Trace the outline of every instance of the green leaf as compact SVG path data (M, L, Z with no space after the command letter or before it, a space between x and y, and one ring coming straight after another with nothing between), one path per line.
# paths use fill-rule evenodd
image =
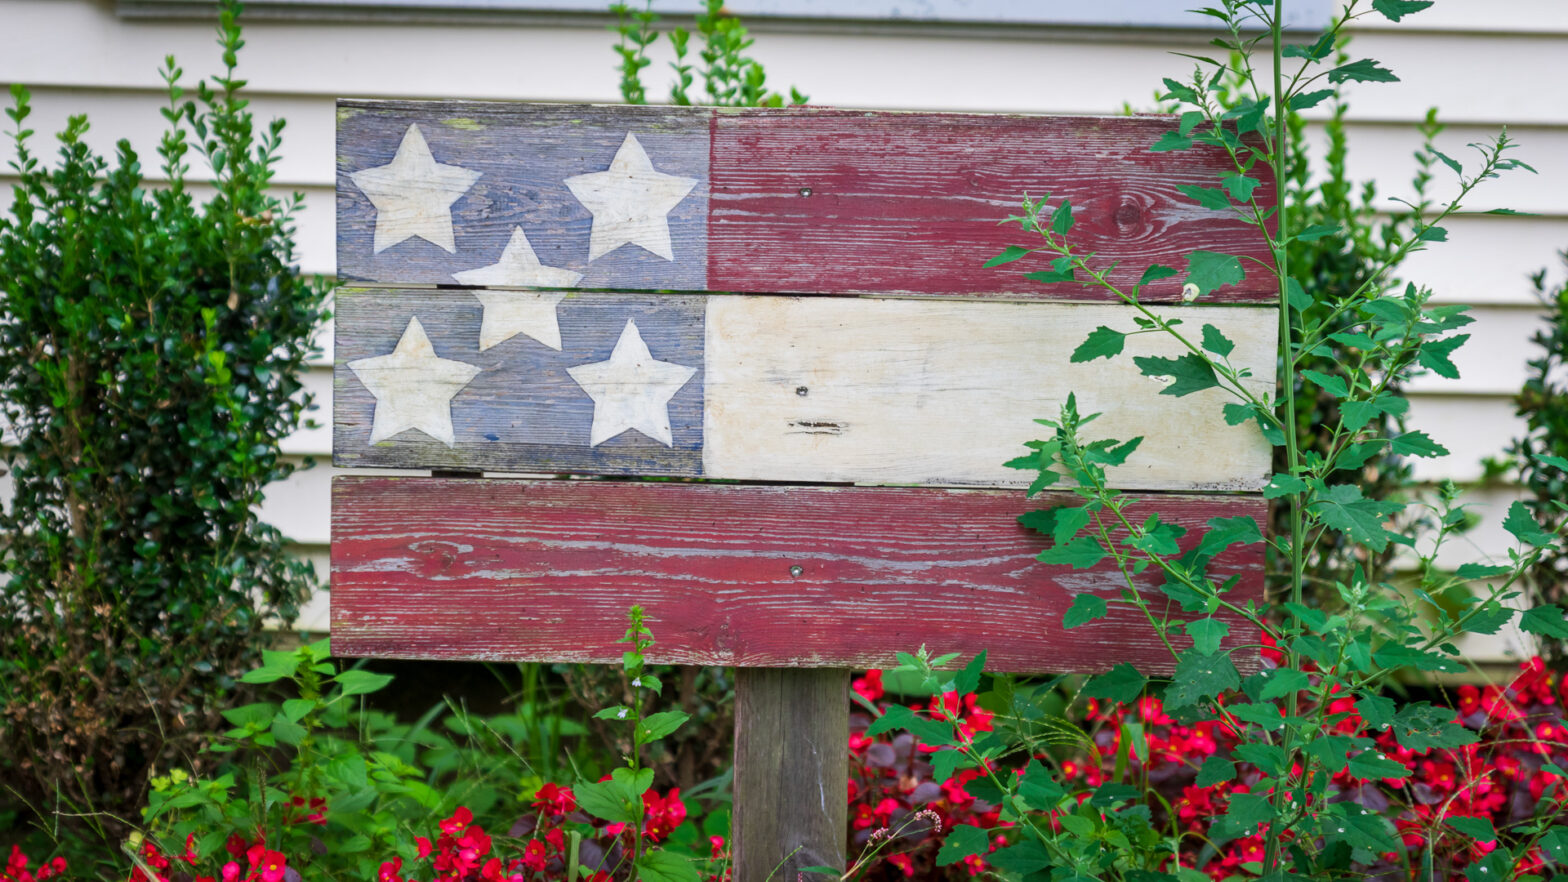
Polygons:
M1253 192L1261 184L1258 180L1241 173L1221 177L1221 183L1232 198L1239 202L1245 203L1250 200Z
M1188 257L1188 272L1183 284L1191 284L1197 287L1199 296L1204 296L1223 286L1240 283L1246 277L1238 258L1234 256L1206 251L1194 251Z
M338 674L334 679L345 697L376 692L390 684L394 679L392 675L379 674L363 670L349 670Z
M1255 835L1261 825L1269 823L1277 813L1264 793L1233 793L1228 798L1227 810L1220 823L1216 825L1215 831L1229 838Z
M953 688L961 695L976 692L979 687L982 673L986 663L987 651L982 650L956 674L953 683Z
M1516 855L1507 847L1503 846L1493 850L1465 868L1464 879L1468 882L1492 882L1499 879L1515 880L1525 882L1530 878L1529 873L1514 877Z
M297 722L317 707L317 702L309 699L287 699L282 704L282 714L292 722Z
M700 882L702 877L695 863L691 860L668 850L661 849L640 854L634 863L638 882Z
M1380 813L1368 811L1353 802L1334 803L1332 808L1322 816L1323 831L1328 842L1343 841L1352 847L1380 853L1394 851L1401 847L1400 841L1392 833L1392 823Z
M1314 370L1303 370L1301 375L1338 400L1349 396L1349 389L1344 378L1327 374Z
M1226 622L1212 618L1188 621L1185 626L1185 631L1193 639L1193 646L1196 651L1207 655L1211 655L1218 652L1221 641L1228 635L1229 626Z
M1150 152L1166 152L1187 150L1193 146L1193 140L1177 131L1167 131L1149 148Z
M1199 787L1210 787L1223 782L1233 780L1236 774L1236 768L1233 762L1217 756L1209 756L1203 763L1196 778L1195 784Z
M1104 599L1092 594L1086 592L1077 594L1070 608L1064 616L1063 621L1063 629L1072 629L1087 623L1104 617L1107 613L1107 604Z
M1568 458L1546 454L1535 454L1534 458L1540 463L1562 471L1568 472Z
M1286 474L1274 474L1264 489L1264 498L1269 499L1279 498L1303 492L1308 489L1308 485L1300 479Z
M1278 668L1269 672L1268 680L1258 696L1263 700L1271 700L1287 697L1297 692L1311 687L1310 677L1305 671L1289 668Z
M1018 782L1017 791L1029 808L1036 811L1047 811L1054 808L1066 794L1064 788L1053 779L1050 772L1036 759L1031 759L1022 773L1022 779Z
M1438 226L1428 226L1421 229L1417 237L1418 241L1446 242L1448 235L1446 228Z
M1202 344L1204 349L1222 357L1228 356L1233 350L1235 344L1229 339L1217 328L1211 324L1205 324L1202 328Z
M689 719L689 714L676 710L657 713L645 717L638 726L638 743L647 744L666 737L674 732Z
M1032 253L1031 249L1018 246L1008 246L1001 253L985 262L982 268L990 268L1016 261Z
M1441 161L1447 166L1456 174L1462 174L1463 170L1462 165L1456 160L1439 151L1434 148L1428 147L1429 152Z
M1510 568L1506 566L1481 564L1472 562L1461 565L1455 572L1456 578L1466 581L1470 581L1497 577L1510 573Z
M1377 665L1391 669L1411 667L1422 671L1456 673L1463 671L1463 666L1441 654L1409 647L1390 644L1386 644L1374 653L1373 658Z
M1294 278L1288 278L1286 285L1286 299L1290 308L1297 311L1305 311L1314 305L1315 299L1306 293L1299 281Z
M269 722L278 710L276 705L266 702L250 704L221 711L223 718L235 727L244 727L248 725L261 725Z
M292 651L283 651L263 650L263 666L246 673L240 681L251 684L263 684L294 676L300 663L299 655Z
M1152 282L1177 275L1178 271L1171 267L1158 264L1154 264L1147 267L1137 284L1140 288Z
M1389 439L1392 452L1400 455L1415 456L1431 458L1449 455L1449 449L1434 441L1423 431L1408 431Z
M1387 69L1380 66L1378 62L1371 59L1361 59L1332 69L1328 74L1329 82L1340 83L1348 81L1367 82L1398 82L1399 78Z
M611 777L607 782L578 782L573 791L577 796L577 807L596 818L616 824L632 824L640 814L644 804L640 793L634 795L626 785Z
M1042 845L1029 839L1018 844L1009 846L987 854L986 858L988 863L1004 871L1024 877L1051 866L1054 862Z
M940 747L956 745L950 724L919 716L911 709L902 705L893 705L888 707L884 715L874 720L867 730L867 735L876 735L899 729L910 732L919 741L927 745Z
M1297 112L1314 107L1334 95L1334 89L1324 89L1292 95L1288 103L1290 110Z
M274 717L270 728L271 732L278 741L296 747L301 743L308 733L304 726L288 718L285 714L279 713Z
M1419 752L1435 749L1454 749L1479 742L1479 734L1453 722L1455 716L1452 708L1438 707L1426 702L1418 702L1401 708L1390 727L1401 746Z
M1387 548L1392 535L1384 528L1385 519L1397 510L1397 504L1365 498L1358 486L1350 483L1322 487L1316 500L1307 508L1327 526L1337 531L1377 552L1384 552Z
M1542 528L1531 514L1528 507L1521 501L1515 500L1510 506L1503 523L1503 528L1522 543L1537 547L1542 547L1552 544L1555 538L1554 534Z
M1459 379L1459 373L1451 358L1452 353L1461 346L1471 337L1468 333L1438 340L1427 341L1422 344L1417 356L1417 363L1448 379Z
M958 749L948 748L929 755L933 769L933 779L939 783L949 780L959 768L966 768L974 765L966 753Z
M1070 358L1070 362L1075 363L1088 362L1100 357L1109 358L1120 354L1124 348L1126 334L1102 325L1098 327L1075 349Z
M1433 5L1434 0L1373 0L1372 7L1390 21L1398 22L1405 16L1427 9Z
M1539 840L1539 844L1544 854L1555 863L1561 864L1568 863L1568 825L1557 825L1550 828Z
M1229 706L1229 712L1238 719L1259 727L1266 731L1276 731L1282 728L1285 723L1280 706L1272 702L1267 702L1259 704L1252 703Z
M951 829L936 857L936 865L941 866L948 866L959 862L968 857L984 854L989 846L989 838L987 830L971 825L956 825Z
M1074 223L1070 201L1063 200L1052 214L1052 231L1058 235L1065 235L1070 231Z
M1291 58L1302 58L1316 61L1326 58L1333 52L1336 40L1336 33L1331 30L1323 33L1315 43L1309 45L1295 44L1285 45L1282 49L1282 57Z
M1252 517L1242 516L1211 518L1207 523L1209 530L1201 536L1197 550L1199 554L1213 557L1232 545L1249 545L1262 542L1263 538L1257 522Z
M1153 378L1169 378L1173 380L1159 394L1180 397L1219 386L1219 382L1210 364L1199 355L1189 352L1174 358L1155 356L1136 356L1133 361L1143 375Z
M1351 776L1361 779L1377 779L1396 780L1410 777L1411 770L1402 763L1388 758L1375 748L1371 748L1349 756L1348 771Z
M1181 653L1171 683L1166 689L1164 698L1168 710L1197 705L1203 699L1215 697L1225 690L1240 687L1240 677L1228 655L1223 653L1208 655L1190 649Z
M1076 569L1086 569L1095 566L1107 555L1097 539L1087 536L1082 536L1065 543L1056 544L1037 555L1037 560L1044 563L1070 566Z
M1209 188L1193 185L1178 185L1178 190L1203 207L1215 210L1228 210L1232 206L1224 190L1216 188Z
M1147 679L1130 664L1123 661L1107 672L1094 677L1085 684L1081 694L1087 698L1098 698L1123 703L1131 702L1140 696L1147 684Z
M1521 615L1520 626L1522 630L1553 639L1568 639L1568 621L1562 608L1554 604L1544 604L1526 611Z
M1300 241L1313 241L1331 235L1341 233L1341 227L1337 224L1315 224L1307 227L1296 234L1295 238Z

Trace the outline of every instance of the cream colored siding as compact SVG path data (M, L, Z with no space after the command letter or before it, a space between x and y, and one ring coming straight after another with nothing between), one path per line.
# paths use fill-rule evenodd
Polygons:
M1478 304L1471 346L1459 354L1460 381L1426 378L1414 385L1413 420L1456 454L1437 463L1418 462L1423 479L1476 481L1481 457L1496 454L1518 429L1508 397L1524 376L1528 334L1539 322L1525 275L1543 265L1561 271L1554 252L1568 245L1568 90L1557 88L1568 53L1568 5L1558 0L1448 0L1394 28L1368 17L1357 24L1353 51L1387 63L1405 82L1353 87L1350 166L1355 176L1376 178L1382 197L1408 195L1417 123L1432 105L1449 125L1439 146L1469 164L1465 142L1486 139L1503 123L1522 146L1515 155L1541 169L1539 177L1516 173L1478 192L1467 213L1448 222L1452 242L1412 258L1406 275L1435 287L1442 302ZM256 21L247 30L242 65L259 116L289 119L278 184L307 196L299 227L300 260L307 273L333 272L334 100L339 97L402 97L611 102L618 100L611 35L597 23L553 27L516 15L510 24L399 25L383 19ZM1188 31L1026 27L967 30L960 27L791 26L754 20L755 50L776 89L798 84L817 104L874 108L1091 113L1150 108L1161 76L1183 77L1190 65L1171 51L1206 51L1204 34ZM39 132L58 130L69 113L88 112L95 126L88 140L104 151L127 136L152 168L163 100L158 72L165 54L174 52L191 81L214 70L216 55L210 22L173 18L120 18L109 0L0 0L1 83L23 81L33 86ZM324 465L271 489L265 511L314 560L325 561L330 470ZM1512 490L1476 490L1487 519L1471 550L1500 555L1507 545L1495 522ZM300 432L285 445L290 455L329 458L330 433L323 428ZM323 406L316 419L330 421L330 371L322 358L307 381ZM1535 213L1533 217L1499 217L1474 213L1501 205ZM655 55L651 94L662 95L666 56ZM1445 171L1433 195L1451 191ZM746 14L746 0L734 0L730 9ZM0 170L0 191L15 180Z

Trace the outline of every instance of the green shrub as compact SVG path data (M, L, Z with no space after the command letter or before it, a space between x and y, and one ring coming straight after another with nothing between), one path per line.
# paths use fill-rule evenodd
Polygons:
M1560 506L1568 497L1568 279L1552 288L1543 269L1531 277L1534 294L1546 311L1546 323L1531 337L1537 355L1529 361L1526 381L1515 399L1517 414L1525 420L1527 432L1514 440L1507 452L1527 492L1525 503L1535 517L1555 532L1568 528L1568 515ZM1527 574L1529 588L1538 600L1561 605L1568 601L1568 551L1554 550L1543 555ZM1542 640L1541 655L1560 661L1568 654L1563 640ZM1568 250L1560 253L1564 266L1568 268Z
M142 800L151 766L165 764L218 724L217 713L237 675L253 665L266 615L289 621L315 584L308 565L283 556L283 536L256 516L264 487L291 472L278 446L312 407L299 379L324 311L325 285L300 280L293 267L292 218L301 197L283 201L269 193L284 122L256 131L234 69L242 42L234 3L224 3L219 29L225 72L186 101L172 56L163 72L169 91L160 180L148 181L137 153L122 139L111 162L85 145L86 117L74 116L59 137L59 161L47 166L32 149L27 89L13 85L17 183L9 217L0 217L0 399L15 440L4 452L16 495L0 516L0 634L1 760L12 788L38 811L125 812ZM213 194L203 205L187 177L190 148L214 169ZM90 819L102 833L105 814Z

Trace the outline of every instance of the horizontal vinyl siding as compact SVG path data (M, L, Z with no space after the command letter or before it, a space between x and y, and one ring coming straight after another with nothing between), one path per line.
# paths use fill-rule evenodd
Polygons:
M1516 172L1481 188L1461 215L1446 222L1451 241L1410 257L1403 275L1433 288L1441 302L1475 304L1471 343L1456 356L1461 379L1424 378L1411 385L1412 422L1455 452L1449 459L1416 463L1422 480L1478 481L1483 456L1497 455L1519 429L1510 399L1533 353L1524 341L1540 320L1526 276L1544 265L1561 275L1555 252L1568 244L1568 91L1554 88L1568 54L1568 5L1557 0L1447 0L1395 27L1369 16L1354 25L1353 53L1380 59L1405 81L1394 84L1352 84L1349 172L1378 181L1381 211L1398 208L1387 197L1408 195L1418 123L1432 105L1448 125L1438 147L1471 166L1465 143L1489 139L1504 123L1521 146L1513 155L1538 167L1539 176ZM241 61L257 117L289 119L277 184L307 197L299 223L299 260L308 273L334 273L334 122L337 97L397 97L616 102L613 35L594 25L399 25L387 21L271 21L251 23ZM1099 114L1150 108L1161 76L1183 77L1190 64L1170 51L1206 51L1205 36L1189 32L1020 29L1001 38L953 29L819 27L809 34L783 24L754 21L755 51L776 89L798 84L816 104L870 108ZM0 84L23 81L33 86L39 153L54 152L42 137L62 126L68 114L86 111L94 124L87 140L104 152L127 136L154 177L164 97L157 70L172 51L187 70L186 84L213 72L216 56L210 21L118 18L109 0L0 0L0 25L10 38L0 58ZM324 464L270 488L263 513L292 539L294 550L324 567L329 538L327 485L334 470ZM1475 487L1469 497L1484 505L1482 526L1452 547L1446 561L1505 554L1507 538L1498 525L1513 489ZM306 387L318 395L320 428L300 431L284 444L289 455L329 460L331 375L329 352L310 369ZM667 55L657 53L647 73L652 97L667 95ZM1498 206L1533 212L1530 217L1498 217L1477 213ZM1442 169L1432 195L1450 193L1453 180ZM0 200L15 179L0 167ZM10 159L9 143L0 140L0 166Z

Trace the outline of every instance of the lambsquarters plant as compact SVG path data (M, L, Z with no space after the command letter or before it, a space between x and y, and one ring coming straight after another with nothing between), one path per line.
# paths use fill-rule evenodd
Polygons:
M1347 779L1410 783L1411 769L1385 752L1451 750L1477 741L1454 710L1384 694L1391 681L1465 668L1455 640L1467 633L1493 634L1511 623L1550 640L1568 637L1563 609L1545 604L1520 613L1509 605L1523 572L1563 538L1542 527L1521 502L1509 508L1503 525L1515 542L1505 561L1469 563L1452 572L1437 566L1439 549L1466 523L1457 488L1445 486L1422 503L1437 527L1423 542L1389 529L1409 505L1364 495L1359 485L1330 480L1384 450L1405 456L1440 457L1448 451L1423 432L1375 432L1377 414L1401 414L1409 405L1389 388L1421 371L1457 377L1452 354L1466 340L1464 307L1431 304L1431 292L1416 285L1389 286L1379 271L1353 292L1316 292L1292 277L1289 243L1344 234L1336 225L1302 226L1260 186L1265 178L1286 179L1286 109L1305 110L1331 97L1333 84L1395 82L1397 75L1373 59L1339 60L1346 24L1367 14L1397 22L1432 5L1426 0L1350 0L1320 37L1303 45L1283 42L1283 3L1229 1L1200 11L1225 26L1221 59L1200 58L1191 77L1165 80L1166 96L1183 108L1178 125L1150 147L1155 151L1222 150L1234 170L1208 184L1181 188L1199 206L1234 212L1267 235L1275 265L1247 265L1232 255L1199 250L1188 256L1184 281L1194 306L1176 318L1144 307L1140 286L1184 271L1155 264L1129 289L1108 282L1109 262L1075 247L1073 207L1067 201L1029 200L1016 221L1039 239L1032 247L1011 247L989 263L1049 259L1035 279L1097 287L1132 307L1130 327L1097 327L1072 355L1077 363L1122 357L1128 336L1157 333L1175 339L1184 350L1177 357L1134 357L1136 367L1178 397L1218 388L1232 398L1213 416L1232 425L1252 424L1286 454L1264 495L1288 509L1288 531L1266 540L1250 518L1215 518L1197 538L1157 516L1131 519L1128 498L1107 486L1106 470L1134 456L1137 439L1101 439L1071 400L1048 425L1054 433L1009 465L1036 473L1030 492L1066 484L1080 503L1024 514L1022 523L1052 538L1041 560L1082 569L1109 561L1129 579L1117 598L1080 594L1062 624L1071 629L1104 616L1110 603L1134 606L1171 652L1173 675L1157 681L1125 664L1088 681L1078 696L1126 703L1154 695L1176 722L1218 721L1235 736L1234 748L1204 759L1198 781L1206 787L1249 775L1213 812L1219 820L1202 835L1176 825L1156 827L1142 791L1115 773L1080 800L1038 762L1036 689L997 676L985 701L997 714L995 731L975 733L942 703L923 715L895 708L871 725L870 735L902 726L941 750L932 760L937 778L976 775L968 791L1000 807L1005 832L962 824L949 831L938 865L981 857L1003 874L1031 879L1198 880L1235 874L1272 880L1395 878L1538 879L1568 861L1568 827L1560 825L1567 772L1539 750L1549 782L1517 818L1501 828L1445 800L1416 825L1432 846L1407 852L1398 838L1410 821L1342 786ZM1203 318L1203 298L1250 273L1270 273L1277 283L1283 381L1277 394L1257 394L1228 360L1234 344ZM1457 193L1447 203L1414 205L1413 235L1388 256L1388 264L1447 237L1443 224L1483 181L1530 167L1510 156L1515 146L1504 132L1462 159L1424 148L1457 177ZM1412 565L1408 579L1396 584L1353 571L1335 586L1337 602L1309 606L1303 592L1303 570L1318 543L1338 539L1377 553L1399 545ZM1296 445L1296 377L1300 364L1333 340L1353 353L1341 377L1307 371L1304 378L1340 402L1327 451L1307 454ZM1288 589L1276 604L1244 602L1208 574L1208 562L1229 548L1270 541ZM922 653L905 660L937 690L968 692L982 683L978 659L955 677ZM1235 869L1205 862L1231 841L1257 837L1256 859ZM1244 84L1248 96L1225 110L1215 94L1227 77ZM1147 597L1133 589L1132 574L1162 573L1162 597ZM1275 665L1258 665L1260 636L1283 653ZM1463 865L1444 860L1455 840L1473 844ZM1558 743L1559 726L1529 734ZM1147 735L1131 729L1120 740L1131 746ZM1190 848L1193 835L1208 836L1207 849Z

